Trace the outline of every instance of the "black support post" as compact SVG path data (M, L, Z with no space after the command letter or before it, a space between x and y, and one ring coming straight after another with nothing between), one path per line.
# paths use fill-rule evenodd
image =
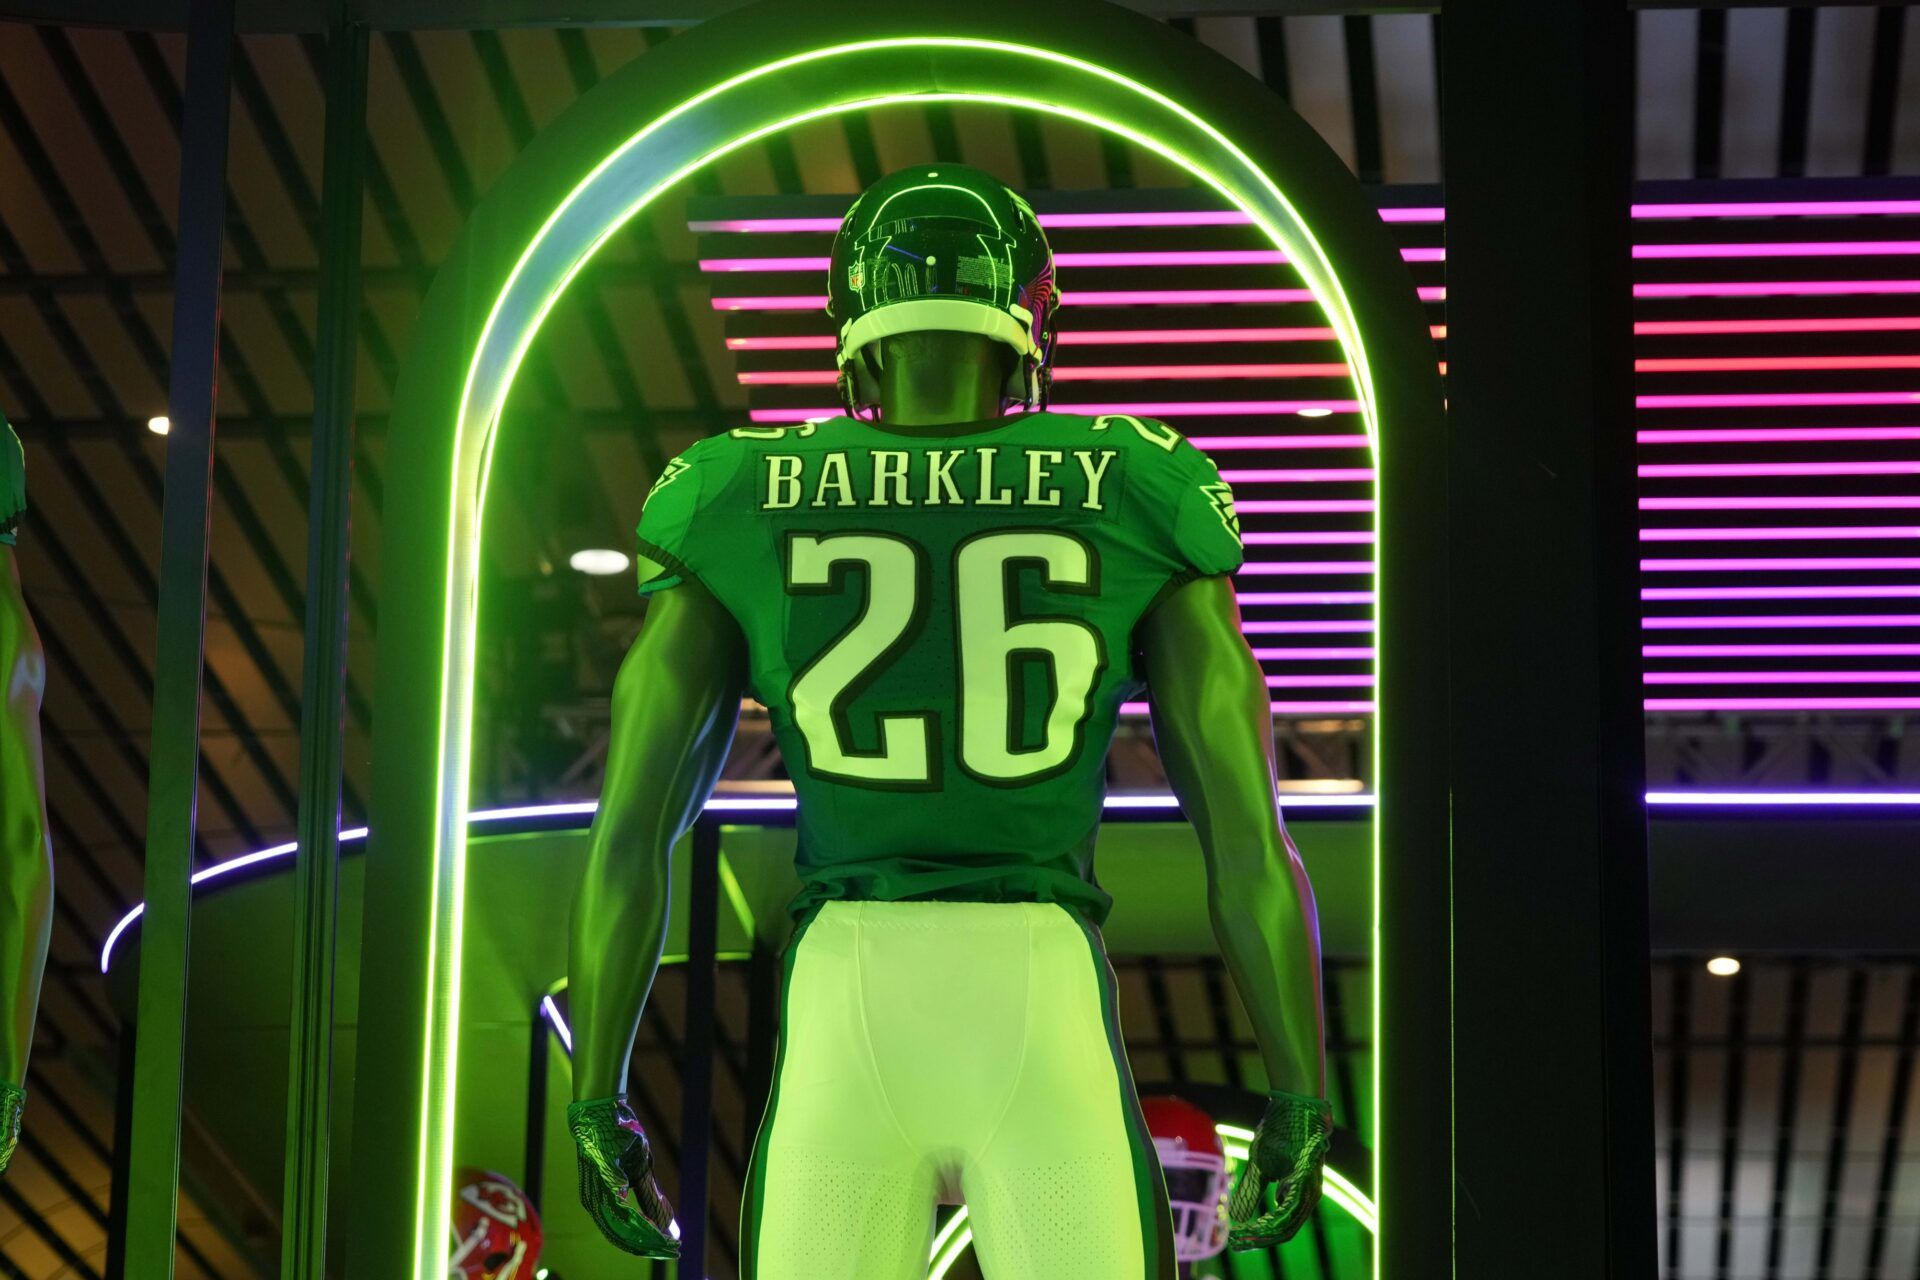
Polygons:
M145 867L145 893L126 1213L126 1274L145 1280L168 1280L174 1274L192 868L196 817L222 252L224 229L234 0L194 0L190 3L169 392L170 433L167 439Z
M1643 725L1639 690L1629 243L1632 70L1626 5L1574 0L1470 0L1446 5L1442 37L1447 233L1454 907L1455 1275L1638 1278L1655 1275Z
M701 1278L707 1275L709 1180L712 1144L713 1053L716 1010L719 825L710 815L699 818L689 838L690 865L688 951L685 975L685 1031L682 1068L681 1154L677 1218L681 1229L679 1275Z
M368 29L342 12L329 35L319 303L306 594L300 787L296 868L281 1270L282 1280L325 1280L330 1149L339 840L346 705L354 394L360 302L359 268L368 60Z

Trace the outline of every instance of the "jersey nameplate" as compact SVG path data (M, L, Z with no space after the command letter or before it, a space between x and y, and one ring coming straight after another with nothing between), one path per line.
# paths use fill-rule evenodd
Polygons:
M1110 448L1048 448L1006 445L844 450L799 454L767 453L758 458L757 502L759 511L834 510L917 507L1038 509L1106 514L1120 499L1121 450Z

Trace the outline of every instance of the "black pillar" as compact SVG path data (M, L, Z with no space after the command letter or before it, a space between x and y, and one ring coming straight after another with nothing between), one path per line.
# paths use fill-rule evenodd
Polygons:
M1445 6L1441 29L1447 233L1453 774L1456 1275L1644 1278L1655 1274L1643 742L1639 677L1629 244L1632 62L1627 5L1574 0L1458 0Z
M688 897L688 952L685 993L685 1038L683 1043L681 1149L677 1218L681 1230L679 1275L698 1278L707 1276L713 1081L713 1051L715 1039L720 830L712 816L702 816L696 823L687 842L691 858Z

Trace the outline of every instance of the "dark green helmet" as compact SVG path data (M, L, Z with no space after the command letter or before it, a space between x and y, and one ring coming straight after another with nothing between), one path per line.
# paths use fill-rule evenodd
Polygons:
M878 181L854 203L835 238L831 257L828 312L837 325L839 382L844 407L854 416L877 403L878 390L867 348L879 338L900 333L940 330L985 334L1012 347L1017 356L1006 390L1007 399L1031 409L1044 409L1049 389L1055 311L1059 302L1052 251L1031 207L1022 197L980 169L960 164L934 163L903 170Z

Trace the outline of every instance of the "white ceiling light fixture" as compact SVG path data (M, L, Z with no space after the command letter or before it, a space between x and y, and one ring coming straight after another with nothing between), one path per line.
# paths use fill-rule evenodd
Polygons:
M625 572L630 566L630 558L621 551L602 548L590 548L576 551L570 556L569 565L576 571L593 576L610 576Z
M169 417L161 415L148 418L146 426L151 433L162 436L169 435L171 425Z
M1741 963L1737 958L1730 956L1717 956L1708 960L1706 967L1709 973L1718 977L1732 977L1741 971Z

